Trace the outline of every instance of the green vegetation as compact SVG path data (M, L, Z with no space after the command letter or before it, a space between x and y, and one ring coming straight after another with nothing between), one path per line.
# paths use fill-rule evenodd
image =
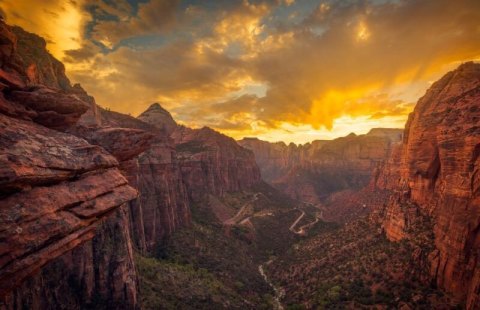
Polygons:
M137 268L140 275L140 287L142 300L142 304L145 309L214 309L223 308L242 309L249 305L237 293L225 285L214 275L204 268L197 268L191 265L186 265L153 258L148 258L136 255L135 259Z
M417 268L419 262L412 259L412 253L417 253L416 259L424 259L431 249L422 244L433 242L428 238L432 235L427 225L423 226L423 231L417 231L414 240L395 243L388 241L378 227L367 219L361 219L341 227L336 227L322 223L315 228L316 234L300 241L267 267L267 272L274 282L286 290L284 302L290 305L305 305L309 308L328 309L343 309L347 307L358 308L380 305L389 308L396 308L401 301L415 308L429 308L441 305L448 305L449 300L440 292L421 281L423 268Z
M418 260L425 261L432 248L431 223L426 219L411 230L412 240L395 243L389 242L379 228L367 218L341 225L319 221L308 231L308 237L303 237L292 233L289 228L300 213L294 202L280 194L266 184L259 183L255 190L238 193L230 193L219 199L224 208L230 209L233 215L245 205L245 216L249 218L246 224L226 225L220 222L207 201L192 206L192 225L177 231L156 250L153 259L137 256L143 305L147 309L159 308L164 309L216 309L220 308L239 309L272 309L274 301L272 289L266 284L258 271L258 265L263 264L270 280L286 292L282 302L287 309L335 309L373 307L396 308L401 302L416 308L425 308L448 304L448 298L421 281L422 276ZM307 206L300 206L305 214L298 226L313 222L318 209ZM412 261L412 253L416 253L416 261ZM264 263L273 259L271 264Z
M179 144L175 147L177 152L188 152L193 154L202 152L208 150L208 147L203 144L199 141L190 141L188 142Z
M263 280L258 272L258 262L256 258L255 248L245 236L250 232L244 227L234 227L228 232L216 218L207 205L197 204L192 207L192 226L176 231L155 254L155 258L146 258L137 256L143 302L145 309L216 309L220 308L237 309L255 308L262 309L271 309L271 289Z

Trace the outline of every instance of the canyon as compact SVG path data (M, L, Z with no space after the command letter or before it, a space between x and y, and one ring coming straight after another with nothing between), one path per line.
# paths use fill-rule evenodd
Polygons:
M157 102L137 117L103 109L79 84L71 85L62 64L47 52L45 39L0 21L0 309L147 309L164 308L209 309L213 308L248 309L339 307L393 307L403 309L427 307L478 309L480 302L480 64L464 63L433 84L410 115L405 129L375 128L363 135L352 134L332 140L318 140L302 145L273 143L249 137L237 141L210 128L189 128L180 124Z
M388 238L393 241L413 239L425 216L434 219L433 229L435 248L431 253L418 253L427 257L421 261L433 281L440 287L454 294L457 299L466 301L466 308L473 309L480 307L479 291L480 275L480 180L479 176L480 166L480 65L472 63L465 63L435 82L427 92L418 102L406 125L404 139L397 156L401 161L392 160L383 167L374 181L377 188L391 190L393 194L381 211L384 215L382 225Z
M245 138L239 141L239 144L253 151L261 169L262 175L266 180L295 199L315 204L320 202L335 192L352 189L361 189L368 185L372 172L378 164L388 157L393 146L401 141L402 133L401 129L375 128L363 136L354 134L328 141L316 140L304 145L286 144L282 142L276 143L271 143L254 138Z

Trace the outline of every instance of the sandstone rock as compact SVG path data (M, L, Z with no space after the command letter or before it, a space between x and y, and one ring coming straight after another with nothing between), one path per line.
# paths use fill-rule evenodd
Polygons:
M37 115L33 117L34 121L49 128L61 130L76 124L81 115L85 113L88 109L88 105L79 99L74 95L55 89L44 87L34 87L36 88L25 90L19 90L8 93L7 99L16 103L22 105L31 110L35 111Z
M0 235L0 261L1 295L34 273L46 263L59 256L81 243L93 237L93 230L98 219L122 204L136 197L137 192L126 184L126 180L115 168L104 172L99 171L84 175L77 180L46 187L36 187L30 190L14 194L2 200L2 207L0 219L1 228Z
M11 118L0 114L0 194L37 185L43 185L63 181L89 171L108 168L118 165L116 159L98 146L89 145L86 141L73 136L49 129L32 123Z
M98 307L101 300L103 307L122 309L137 309L137 289L128 224L128 212L120 207L137 196L137 191L128 185L126 179L117 168L119 164L116 158L99 146L90 144L74 135L47 128L63 130L76 124L81 115L94 105L94 101L79 87L71 87L65 75L63 65L52 57L45 49L45 40L17 28L13 28L0 21L0 249L0 309L59 309L83 309L90 306ZM132 157L146 148L147 134L134 130L110 130L99 130L93 137L121 160ZM122 140L129 145L119 144ZM99 122L90 123L98 126Z
M99 127L88 127L78 126L71 130L72 133L83 138L92 144L101 146L120 161L129 160L143 152L149 148L151 143L150 143L154 135L139 129L125 128Z
M293 148L289 148L284 142L270 143L266 141L259 140L258 138L245 138L237 142L242 146L253 151L254 152L256 161L260 168L262 176L266 181L271 182L283 176L295 165L299 163L299 152L296 152L296 146L292 144Z
M27 86L26 85L21 76L16 71L8 70L9 71L0 69L0 81L3 85L3 87L7 87L13 89L23 89Z
M117 209L97 228L93 239L81 244L45 265L40 272L27 280L18 288L7 296L8 309L79 309L92 308L123 309L139 309L137 298L137 279L133 263L133 253L128 228L128 212L124 206Z
M173 141L166 135L165 131L127 115L101 109L103 123L107 125L134 128L129 130L145 131L154 136L150 147L137 158L122 162L121 167L130 184L139 190L139 197L128 203L131 233L134 245L141 253L155 253L166 237L170 236L175 230L190 223L190 215L188 195L182 176Z
M367 185L376 167L387 158L393 147L401 138L401 129L375 128L365 135L351 135L329 141L318 140L304 145L298 145L293 144L287 145L282 142L276 143L271 143L253 138L246 138L240 141L239 144L253 151L262 172L262 176L269 182L286 193L293 198L315 204L334 192L352 189L360 189Z
M452 293L460 300L465 299L468 309L475 309L479 307L480 241L480 157L480 108L478 103L480 99L480 64L466 63L454 71L448 73L432 86L417 104L407 123L401 153L400 160L391 160L377 177L377 187L390 189L394 192L392 200L386 207L384 225L387 235L393 240L410 237L406 233L417 221L402 222L401 210L397 205L406 203L417 208L418 212L433 218L435 222L433 229L435 236L436 255L431 255L429 268L432 277L438 286Z
M254 158L253 152L244 148L237 144L235 140L219 133L207 127L194 130L180 126L172 135L175 141L177 154L179 160L183 178L188 190L190 198L194 201L198 201L204 198L205 194L212 194L218 196L223 196L226 192L233 191L239 191L247 189L261 180L260 172Z
M26 120L31 120L39 115L38 114L38 113L22 105L18 104L17 104L6 99L5 98L2 92L0 92L0 113L11 117Z
M71 88L69 79L65 76L65 68L63 64L52 56L46 49L46 41L42 38L34 34L25 31L19 27L11 27L11 31L17 38L15 50L13 57L15 58L8 63L16 65L29 85L43 85L52 88L67 90Z
M131 116L97 107L99 111L102 124L105 126L116 127L130 128L139 129L150 132L154 133L158 133L159 129L156 127ZM157 137L162 135L166 139L168 139L168 135L164 133L160 132L160 134L156 134Z
M89 108L87 112L81 115L80 119L78 120L77 124L85 126L95 126L99 127L102 126L102 119L100 109L97 105L94 98L87 93L81 86L80 84L76 84L68 90L69 94L72 94L87 104Z
M170 135L177 128L177 124L172 117L170 113L166 110L158 103L154 103L144 112L138 116L138 119L156 127L163 131L166 135Z
M137 179L132 183L139 190L140 196L129 204L132 222L132 234L136 246L143 252L154 252L162 243L164 239L172 234L176 229L189 225L190 221L190 213L188 196L174 148L168 143L156 140L147 151L141 154L134 163L122 164L122 168L129 177Z
M12 32L11 27L7 25L3 22L0 22L0 57L1 63L0 65L2 68L6 65L10 65L12 57L17 47L17 36Z

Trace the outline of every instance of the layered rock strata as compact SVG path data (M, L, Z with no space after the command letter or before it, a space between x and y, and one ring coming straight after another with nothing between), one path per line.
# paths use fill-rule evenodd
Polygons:
M432 218L435 247L430 253L424 267L429 270L430 278L440 287L454 294L458 300L466 300L467 309L478 309L480 304L480 135L480 64L466 63L455 70L448 73L433 85L420 100L408 120L401 149L394 153L393 157L378 174L375 180L376 188L392 190L393 194L383 210L383 226L388 238L394 241L415 238L415 227L422 215Z
M365 135L359 135L351 134L347 136L329 141L318 140L304 145L277 143L271 143L254 138L246 138L240 141L239 144L253 151L264 178L273 185L282 190L294 199L316 204L328 197L332 193L345 190L358 190L369 184L371 176L376 167L388 157L394 145L400 141L402 133L401 129L375 128Z
M119 169L120 161L131 159L147 148L150 134L128 129L90 129L79 133L76 125L84 113L90 110L94 101L78 86L72 87L65 75L63 65L45 51L45 41L37 36L0 22L0 260L0 308L11 309L27 308L36 309L60 308L79 309L89 305L101 304L109 308L124 308L133 309L138 307L136 278L125 203L137 197L138 191L130 186ZM122 144L126 142L130 143L128 149Z

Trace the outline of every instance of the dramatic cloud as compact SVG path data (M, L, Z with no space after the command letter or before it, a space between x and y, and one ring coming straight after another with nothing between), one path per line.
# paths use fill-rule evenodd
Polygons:
M136 15L131 16L133 9L130 4L125 0L121 0L116 2L109 2L109 5L101 1L93 1L89 6L92 11L97 15L102 14L112 18L113 20L107 19L95 24L92 33L92 38L97 41L110 48L114 47L122 40L137 36L158 33L166 30L173 26L175 19L175 11L179 1L171 0L157 0L145 3L139 3Z
M74 49L81 47L83 28L86 22L90 17L87 13L82 10L78 2L72 1L47 0L39 1L7 0L0 0L0 7L5 18L8 23L18 25L31 32L37 33L46 39L50 50L56 57L62 57L65 50Z
M124 113L140 114L151 102L160 101L183 123L193 126L207 125L238 138L248 135L257 135L266 139L302 142L320 138L330 138L351 132L364 133L374 126L401 127L416 101L434 80L463 61L480 59L480 2L476 0L451 0L291 1L143 1L139 3L130 0L106 1L42 1L10 0L0 2L0 6L9 21L48 38L51 51L66 62L68 73L72 81L81 83L96 99L99 104Z

